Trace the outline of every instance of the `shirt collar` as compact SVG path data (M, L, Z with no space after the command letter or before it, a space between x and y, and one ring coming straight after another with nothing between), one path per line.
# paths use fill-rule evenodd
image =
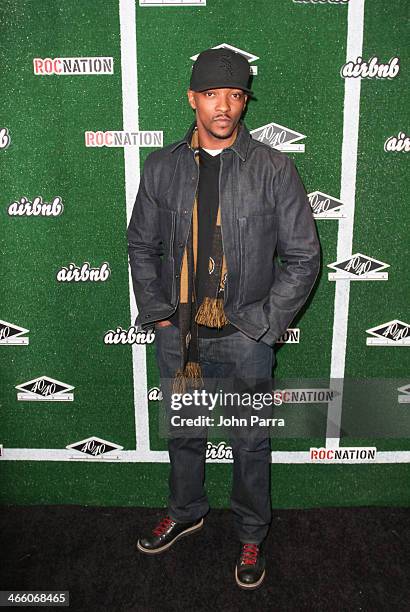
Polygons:
M237 136L233 144L226 148L232 150L239 156L242 161L245 161L251 136L245 124L241 120L238 125L238 129ZM192 135L194 130L196 126L196 121L193 122L186 133L183 139L179 141L172 147L171 152L173 152L183 144L190 146Z

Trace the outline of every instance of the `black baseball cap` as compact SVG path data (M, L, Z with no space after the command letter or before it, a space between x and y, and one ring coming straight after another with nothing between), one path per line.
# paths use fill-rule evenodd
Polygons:
M216 88L235 88L240 89L251 96L254 94L248 87L250 76L250 69L248 61L242 54L223 47L208 49L200 53L193 65L190 82L190 89L197 92L203 91Z

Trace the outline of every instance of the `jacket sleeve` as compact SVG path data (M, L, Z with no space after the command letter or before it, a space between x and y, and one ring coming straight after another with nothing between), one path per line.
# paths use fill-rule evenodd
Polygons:
M145 319L151 323L155 318L155 313L162 309L165 303L167 309L169 305L163 294L161 283L161 257L163 253L160 226L158 204L153 191L154 186L150 166L149 155L145 162L130 222L127 230L128 250L134 293L138 310L138 315L135 323L140 329Z
M307 299L313 287L319 273L320 265L320 245L312 212L304 187L292 159L285 155L285 162L278 176L279 182L275 194L278 227L277 242L277 251L281 263L275 261L274 266L275 279L272 285L264 309L270 322L270 328L260 339L272 346L286 330Z

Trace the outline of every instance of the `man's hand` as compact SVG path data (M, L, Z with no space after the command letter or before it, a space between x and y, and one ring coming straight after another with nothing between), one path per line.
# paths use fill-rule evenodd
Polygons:
M172 325L171 321L167 320L161 320L163 321L159 321L155 322L155 327L165 327L171 325Z

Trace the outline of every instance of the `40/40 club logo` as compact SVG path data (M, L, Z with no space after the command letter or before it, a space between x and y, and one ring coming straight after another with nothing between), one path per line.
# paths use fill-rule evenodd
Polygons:
M42 376L22 384L16 386L16 388L21 392L16 394L19 401L50 401L65 402L74 400L74 394L68 392L73 390L75 387L62 382L47 376Z
M21 327L15 324L12 324L6 321L0 320L0 345L29 345L29 337L23 337L23 333L24 334L30 331L23 327Z
M339 280L359 280L363 281L368 280L388 280L388 272L380 272L390 266L387 264L357 252L346 260L339 262L335 262L326 266L336 270L336 273L328 273L328 280L334 281Z
M410 325L399 320L396 319L383 324L366 330L366 332L371 334L373 337L366 339L366 344L370 346L410 346Z
M93 436L88 438L71 444L66 446L66 449L72 449L90 458L99 458L115 451L122 450L123 446L110 442L95 436Z
M279 124L273 123L273 122L250 131L251 136L256 140L264 143L273 148L283 152L305 152L305 144L295 142L307 136Z
M409 384L396 388L399 392L398 399L398 403L409 403L410 405L410 384Z
M340 200L334 197L319 191L315 191L308 194L308 197L314 218L319 219L334 219L345 218L345 214L343 211L344 203Z

